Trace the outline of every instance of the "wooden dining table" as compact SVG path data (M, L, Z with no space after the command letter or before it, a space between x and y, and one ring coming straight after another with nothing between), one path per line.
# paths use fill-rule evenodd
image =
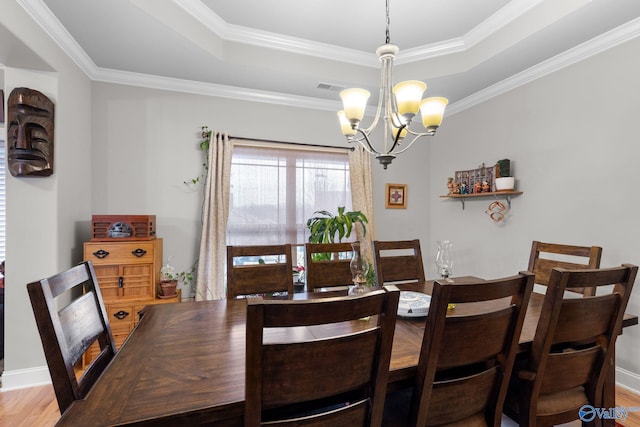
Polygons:
M85 399L74 402L58 421L57 426L188 425L206 424L220 426L242 426L244 409L246 301L242 299L155 305L144 308L141 320ZM389 387L405 384L415 376L426 318L399 318L396 323L389 377ZM525 354L531 346L544 296L533 294L528 307L520 342L520 351ZM288 338L297 339L317 338L332 331L328 326L295 328ZM613 365L604 391L607 407L615 407L615 367ZM433 281L418 284L402 285L400 289L431 293ZM482 310L481 302L476 305L460 304L454 310L462 313L468 310ZM316 294L295 294L290 298L328 297L333 293ZM624 327L638 324L638 316L625 315ZM458 283L479 279L471 277L453 278Z

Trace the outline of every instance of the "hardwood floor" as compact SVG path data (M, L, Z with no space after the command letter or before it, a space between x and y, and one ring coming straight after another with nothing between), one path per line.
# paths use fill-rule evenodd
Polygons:
M54 426L60 415L52 386L48 385L13 391L0 392L0 426L23 427L30 427L34 426L43 427ZM621 387L616 387L616 401L618 407L640 407L640 395L635 394ZM627 427L640 427L640 412L631 412L623 425ZM568 426L580 426L579 421L565 425ZM503 425L513 425L504 422Z
M0 426L9 426L22 427L37 426L41 427L54 426L60 415L52 385L42 386L0 393Z

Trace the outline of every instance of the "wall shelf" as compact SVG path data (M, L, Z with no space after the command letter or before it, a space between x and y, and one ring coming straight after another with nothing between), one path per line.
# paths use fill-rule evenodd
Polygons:
M493 197L497 199L500 198L504 198L507 202L510 209L511 205L511 197L516 196L523 194L523 191L500 191L496 192L475 193L469 194L452 194L439 196L442 198L456 199L460 201L462 205L463 211L465 207L465 200L468 198L486 198Z

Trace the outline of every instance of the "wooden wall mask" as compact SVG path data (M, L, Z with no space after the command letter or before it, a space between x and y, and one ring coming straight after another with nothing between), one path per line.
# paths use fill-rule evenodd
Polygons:
M13 89L7 100L7 150L8 167L12 176L50 176L53 172L54 148L54 104L50 99L40 92L32 89L22 87Z

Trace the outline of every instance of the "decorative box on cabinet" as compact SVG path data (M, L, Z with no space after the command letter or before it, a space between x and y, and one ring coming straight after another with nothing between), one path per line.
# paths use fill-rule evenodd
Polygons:
M84 247L84 260L90 260L93 264L106 308L115 342L118 349L133 329L139 320L139 313L145 305L179 302L181 295L179 291L175 297L166 299L157 299L163 252L163 238L157 238L153 240L135 241L85 242ZM85 366L97 353L97 346L93 346L85 355L83 362Z

